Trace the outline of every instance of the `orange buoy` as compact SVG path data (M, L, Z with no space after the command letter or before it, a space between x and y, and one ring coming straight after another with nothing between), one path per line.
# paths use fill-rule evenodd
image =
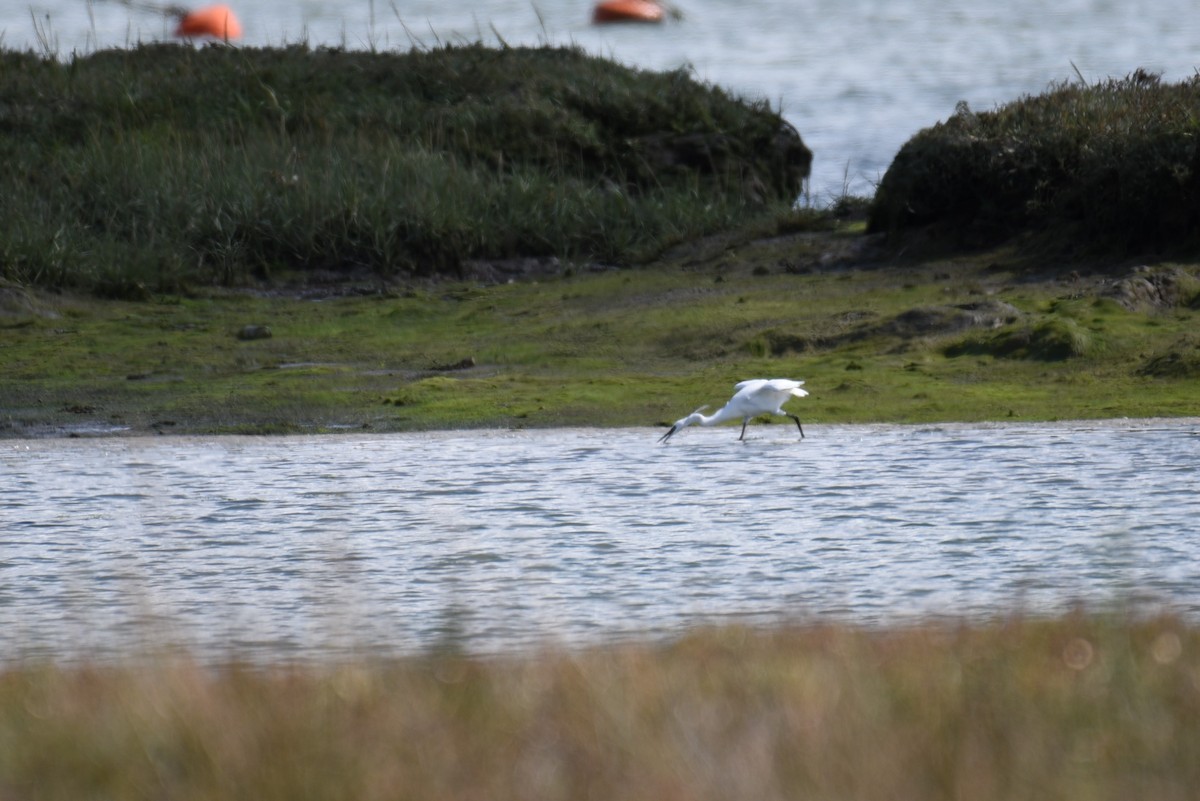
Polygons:
M209 36L224 40L236 39L242 37L242 27L228 5L218 4L187 13L182 16L175 32L175 36L186 37Z
M652 0L605 0L594 6L593 23L630 22L661 22L664 17L664 9L659 3Z

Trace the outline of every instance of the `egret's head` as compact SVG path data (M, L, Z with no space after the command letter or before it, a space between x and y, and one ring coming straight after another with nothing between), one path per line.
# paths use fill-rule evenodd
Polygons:
M667 432L657 441L661 443L666 441L678 431L688 426L698 423L702 418L701 413L709 407L706 405L700 407L687 416L675 422Z

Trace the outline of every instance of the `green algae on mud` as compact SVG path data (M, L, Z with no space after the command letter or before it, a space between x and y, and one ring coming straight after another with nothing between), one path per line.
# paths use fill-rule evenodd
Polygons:
M395 431L474 427L625 426L665 424L702 403L720 404L736 381L756 375L804 378L811 395L792 406L806 423L911 422L1186 416L1199 413L1196 265L1160 265L1096 275L1038 276L1006 250L911 262L892 262L851 224L832 231L710 238L677 248L655 264L635 270L570 268L512 283L366 280L315 287L308 277L264 291L213 290L136 302L56 295L6 285L0 307L0 427L4 436L106 433L279 433L348 430ZM239 339L246 325L269 328L270 337Z

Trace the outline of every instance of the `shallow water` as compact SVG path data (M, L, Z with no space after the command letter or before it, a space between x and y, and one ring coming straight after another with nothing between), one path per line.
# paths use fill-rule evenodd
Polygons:
M1028 0L999 3L982 0L676 0L684 21L656 26L590 26L592 3L585 0L478 0L448 3L441 0L354 0L229 0L247 30L243 44L253 46L306 42L314 46L399 49L449 42L570 43L645 69L671 69L690 64L699 78L780 107L815 152L811 199L821 204L842 193L869 194L903 143L918 131L950 116L959 100L981 110L1044 91L1053 82L1125 76L1140 67L1177 81L1194 75L1200 51L1200 16L1191 2L1167 0L1152 3L1105 0L1064 0L1051 4ZM0 0L3 47L64 55L171 38L172 27L160 14L132 11L114 0ZM210 0L195 0L190 7L208 6Z
M803 442L788 425L753 426L741 445L736 428L688 429L660 447L655 429L518 431L292 438L117 438L2 442L0 451L0 658L104 659L155 646L180 645L205 658L314 659L357 653L406 653L444 646L502 653L546 643L572 645L675 634L705 621L827 619L876 624L940 615L979 617L1135 602L1200 616L1200 500L1195 492L1200 420L1029 425L808 426Z

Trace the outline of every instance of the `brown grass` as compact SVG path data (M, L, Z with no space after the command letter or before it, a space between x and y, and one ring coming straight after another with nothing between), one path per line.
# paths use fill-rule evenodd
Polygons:
M20 666L0 672L0 799L362 799L522 799L619 799L626 801L688 799L1191 799L1200 779L1200 630L1172 617L1134 623L1101 616L1073 615L1053 621L1010 621L984 625L932 624L883 631L821 625L766 631L734 627L698 632L670 645L629 645L501 659L435 656L341 666L204 667L185 659L115 667Z

